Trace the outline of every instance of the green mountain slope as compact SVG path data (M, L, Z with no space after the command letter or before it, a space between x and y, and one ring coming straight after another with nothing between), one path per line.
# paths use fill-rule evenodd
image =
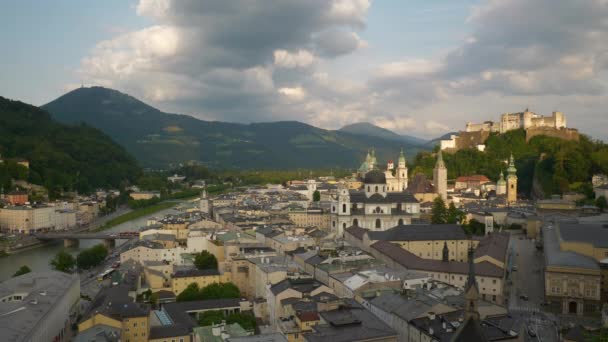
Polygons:
M399 141L405 143L409 145L424 145L427 141L423 139L408 135L401 135L396 133L392 131L372 124L367 122L361 122L344 126L338 131L344 132L375 137L383 138L383 139Z
M0 152L6 160L3 164L9 165L7 171L0 167L0 180L4 187L10 186L10 179L26 179L35 184L43 185L55 195L62 190L77 190L81 192L88 192L98 187L117 187L125 180L133 181L140 175L141 171L136 162L123 148L97 129L85 125L70 126L54 121L46 111L34 106L0 97ZM21 172L14 172L10 170L11 159L28 159L30 166L29 170Z
M267 123L241 124L200 120L190 116L164 113L130 96L111 89L93 87L74 90L43 106L59 121L70 123L84 122L101 130L125 147L130 152L146 167L163 168L190 160L200 161L211 167L249 169L253 168L278 169L344 167L349 168L357 167L369 147L375 147L381 161L396 158L402 146L408 155L413 156L420 148L398 141L338 131L324 130L296 121Z

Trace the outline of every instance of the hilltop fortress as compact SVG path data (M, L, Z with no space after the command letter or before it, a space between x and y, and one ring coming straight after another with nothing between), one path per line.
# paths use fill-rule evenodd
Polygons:
M503 134L511 130L524 129L526 132L526 142L536 135L543 135L555 137L567 140L574 140L578 141L579 137L578 130L571 128L567 128L565 115L561 112L554 112L549 116L545 116L539 115L526 109L525 111L516 113L506 113L502 114L498 122L490 121L486 121L482 123L467 123L464 131L460 131L457 135L451 135L450 139L440 140L440 149L447 152L454 152L461 149L468 148L475 148L481 151L485 150L485 142L491 133L496 133Z

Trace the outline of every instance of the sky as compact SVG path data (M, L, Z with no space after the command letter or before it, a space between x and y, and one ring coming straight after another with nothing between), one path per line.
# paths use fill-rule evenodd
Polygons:
M354 122L370 122L399 133L428 138L463 129L466 123L498 119L501 113L521 111L526 108L544 116L560 110L566 114L568 124L595 138L608 140L608 0L596 0L198 0L140 0L68 1L6 0L0 3L0 95L37 105L44 104L77 87L99 85L122 91L164 111L189 114L202 119L247 123L265 121L296 120L332 130Z

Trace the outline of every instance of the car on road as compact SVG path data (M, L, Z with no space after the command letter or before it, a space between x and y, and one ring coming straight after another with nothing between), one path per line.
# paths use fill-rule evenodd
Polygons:
M522 300L527 301L529 300L529 297L527 295L523 294L518 297Z

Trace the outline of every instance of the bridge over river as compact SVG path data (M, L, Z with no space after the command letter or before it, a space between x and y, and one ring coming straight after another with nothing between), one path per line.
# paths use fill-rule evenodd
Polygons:
M116 240L123 240L136 238L139 236L139 232L133 231L114 233L92 232L55 232L34 234L34 237L42 241L59 240L64 240L64 247L72 247L77 246L79 240L85 240L89 239L102 240L107 248L114 248Z

